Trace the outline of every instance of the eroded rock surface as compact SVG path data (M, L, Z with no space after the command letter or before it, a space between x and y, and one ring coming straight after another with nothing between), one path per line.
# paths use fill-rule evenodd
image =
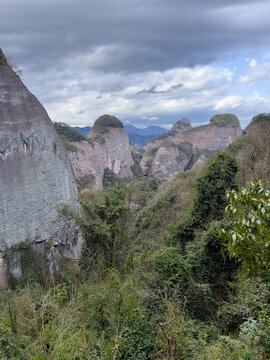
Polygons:
M65 203L78 211L79 205L77 197L77 189L71 164L64 146L45 110L38 100L28 90L19 78L8 65L2 52L0 51L0 187L0 252L6 252L19 243L24 241L35 244L53 240L53 247L60 245L65 247L65 254L72 257L78 256L78 228L71 219L59 219L57 206Z
M192 155L194 156L201 150L216 150L223 149L232 143L235 139L241 135L240 123L237 117L232 114L220 114L215 116L211 119L209 124L199 126L193 128L190 121L185 118L175 123L171 130L158 136L148 143L144 148L145 152L141 162L141 166L145 174L162 179L171 179L179 170L185 170L192 160ZM207 159L204 155L197 160L195 167L201 167ZM192 151L189 151L190 144Z
M220 150L225 148L232 143L235 139L241 135L241 129L239 120L234 114L219 114L212 118L209 124L193 127L188 119L182 119L173 126L172 130L166 133L159 135L147 144L144 148L146 150L160 146L166 139L176 144L186 141L192 143L194 149L202 148L212 150Z
M104 171L107 168L113 171L118 176L121 178L129 178L133 177L132 168L134 161L131 154L131 150L128 137L123 127L123 124L113 116L104 115L98 118L88 137L88 141L82 141L73 143L77 146L77 151L69 154L77 179L85 179L90 181L92 180L95 186L100 189L102 188L102 182Z
M160 179L169 179L176 175L180 170L185 170L190 161L192 157L192 147L191 145L188 152L182 150L181 147L177 147L174 143L170 142L164 142L160 147L153 151L149 151L144 154L141 164L143 170L145 174L149 176L153 176Z

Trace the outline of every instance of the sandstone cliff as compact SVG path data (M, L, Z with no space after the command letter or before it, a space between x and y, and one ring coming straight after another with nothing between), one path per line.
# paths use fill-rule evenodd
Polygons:
M177 146L172 142L166 141L161 144L159 148L154 148L150 149L145 153L141 162L141 166L143 171L146 175L155 177L161 179L169 179L176 175L180 170L185 170L192 158L192 143L182 143Z
M145 152L141 162L141 166L145 174L149 176L153 176L162 179L170 179L179 171L190 167L197 162L196 167L200 167L206 160L206 151L203 155L201 150L214 150L223 149L233 142L235 139L241 135L241 130L238 118L232 114L220 114L211 118L210 123L193 128L190 121L185 118L175 123L171 130L162 134L157 136L144 147Z
M133 177L132 168L135 164L131 153L131 149L128 138L121 121L119 121L116 117L108 115L103 115L97 119L86 141L75 142L73 143L77 149L76 151L69 152L69 154L74 170L76 176L78 180L92 181L94 186L101 189L104 171L107 168L113 171L119 178L129 178Z
M4 54L0 50L0 184L0 252L6 252L19 243L25 241L35 244L40 244L50 240L54 250L61 248L65 254L74 257L78 257L78 229L71 220L63 219L59 220L57 206L64 203L78 210L77 190L72 168L65 148L45 110L38 100L29 92L20 79L12 70L5 60Z
M238 137L241 135L241 129L239 120L234 114L220 114L211 118L210 123L193 128L189 120L187 119L182 119L173 126L172 130L158 136L148 143L144 148L146 150L160 146L164 140L168 140L176 144L185 141L192 143L194 149L199 148L203 148L211 150L216 150L223 149L233 142Z

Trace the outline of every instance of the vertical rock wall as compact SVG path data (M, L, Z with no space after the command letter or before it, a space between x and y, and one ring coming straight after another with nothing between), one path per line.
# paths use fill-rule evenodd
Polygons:
M3 55L0 50L0 189L0 252L6 252L17 244L24 241L35 244L50 240L55 248L60 244L66 248L71 257L77 254L77 248L78 230L73 221L65 219L58 219L58 211L57 207L61 204L67 204L76 209L80 209L77 197L77 189L71 165L65 148L45 110L38 100L29 92L20 79L7 64Z

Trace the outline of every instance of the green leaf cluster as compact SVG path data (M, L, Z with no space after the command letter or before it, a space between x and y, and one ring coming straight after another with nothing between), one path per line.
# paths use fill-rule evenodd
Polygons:
M248 182L246 187L242 188L239 192L229 190L226 194L229 204L226 208L226 211L234 221L234 226L233 230L228 231L222 230L228 241L229 251L232 256L241 260L244 268L249 276L254 276L258 275L270 278L270 191L265 188L264 182L261 180L256 183Z

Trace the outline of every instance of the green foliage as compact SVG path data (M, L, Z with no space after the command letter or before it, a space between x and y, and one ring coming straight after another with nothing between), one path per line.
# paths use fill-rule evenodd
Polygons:
M79 225L84 238L84 243L81 255L80 265L83 271L87 275L99 265L103 268L100 269L101 273L105 269L111 267L121 268L123 265L124 247L128 244L127 219L129 212L129 193L126 187L109 188L106 192L100 194L90 203L86 202L82 204L84 213L84 217L82 217L67 207L63 207L61 211L62 215L71 215Z
M224 153L218 153L206 170L204 175L198 178L197 181L196 188L197 192L190 215L185 222L180 225L177 237L184 248L186 242L194 239L194 229L205 229L210 221L223 219L224 209L227 203L225 192L226 190L235 189L237 188L235 177L238 169L236 161L234 158Z
M168 139L168 138L173 136L177 134L177 131L173 130L169 130L171 131L165 132L154 137L155 138L150 141L152 142Z
M221 228L224 228L224 221L214 222L210 223L208 229L202 232L200 230L196 235L194 241L190 242L187 247L187 256L189 261L192 266L192 271L194 279L198 282L203 283L209 283L215 286L221 293L221 289L225 290L227 285L227 281L232 279L237 267L237 265L234 260L230 259L228 251L227 243L220 233ZM227 229L231 229L231 224L226 224Z
M70 142L73 142L86 140L86 138L80 133L69 125L61 122L55 122L54 125L55 129L62 139L64 138L66 140Z
M230 255L241 260L244 268L249 276L254 276L259 275L268 278L270 277L270 192L264 188L264 182L261 180L255 184L252 182L248 182L247 186L238 192L234 191L228 191L226 195L230 203L226 208L226 212L234 219L234 229L229 231L222 230L228 240Z
M238 126L240 125L238 117L235 115L230 113L227 113L223 114L218 114L214 116L210 119L210 123L212 123L219 126L225 126L229 125Z
M254 125L254 124L263 123L269 124L270 120L270 114L268 113L263 113L259 114L253 117L252 122L251 124Z
M144 155L146 157L154 157L156 154L159 148L157 147L153 147L155 148L152 148L146 151Z
M179 151L187 156L190 156L192 154L193 150L193 146L190 142L186 141L182 142L177 145L177 147Z
M180 172L175 176L173 180L164 182L159 187L158 192L149 198L144 207L139 210L133 219L131 229L131 233L132 243L137 246L146 248L150 246L152 250L159 248L163 238L163 234L168 226L173 223L183 221L186 215L186 213L192 205L192 197L194 193L194 184L196 180L194 172L186 171L188 172ZM169 245L175 246L175 242Z
M220 220L223 216L223 212L227 202L225 194L225 190L237 189L237 185L235 179L236 174L238 169L236 161L234 158L224 153L218 153L212 162L204 175L197 179L197 186L196 184L197 193L191 214L195 227L201 227L210 221L215 220Z
M96 287L88 299L87 308L86 310L88 314L87 327L97 332L97 335L101 340L97 346L96 357L98 359L103 358L108 360L113 359L123 360L128 359L135 360L139 359L144 360L148 359L154 349L155 343L155 328L151 322L149 315L143 305L143 297L141 293L137 291L131 277L122 278L118 272L114 271L110 271L103 284Z
M177 286L181 288L181 292L182 291L186 290L190 281L190 272L189 267L187 263L177 248L169 247L155 252L153 255L154 265L154 271L157 275L157 283L163 284L161 286L167 287L168 285L177 284Z
M92 131L99 133L105 133L109 131L109 128L124 128L124 127L123 123L114 116L108 115L106 114L101 116L96 120L92 129Z
M104 189L108 189L108 188L116 185L120 185L121 184L121 180L113 171L108 168L107 167L104 171L102 182L103 183L103 187Z
M70 126L64 123L60 122L55 122L54 125L55 129L62 140L65 146L67 151L72 152L78 151L76 145L71 142L86 140L84 136Z

